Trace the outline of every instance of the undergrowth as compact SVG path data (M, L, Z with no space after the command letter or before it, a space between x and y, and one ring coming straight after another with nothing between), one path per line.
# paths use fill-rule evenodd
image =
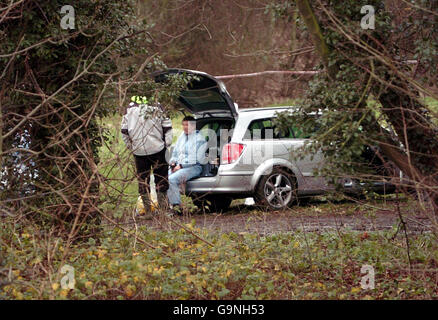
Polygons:
M202 241L183 229L175 231L151 231L141 225L136 232L148 245L136 240L134 236L116 228L107 229L96 239L67 248L64 240L41 232L33 226L22 227L23 223L17 224L7 218L0 225L0 299L411 299L438 298L437 273L438 252L435 238L430 233L413 235L409 238L411 266L408 262L405 239L400 233L395 235L394 230L364 233L345 230L336 232L310 233L298 232L264 236L248 233L234 233L214 234L198 228L192 223L184 226L207 241ZM375 289L361 289L362 265L371 265L375 272ZM64 264L74 268L74 289L63 288L62 279L68 275L59 272Z

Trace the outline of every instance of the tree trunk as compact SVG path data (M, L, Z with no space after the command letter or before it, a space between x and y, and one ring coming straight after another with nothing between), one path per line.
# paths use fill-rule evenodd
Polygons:
M327 71L329 78L333 79L336 73L336 66L329 67L329 49L325 41L321 30L315 15L308 1L309 0L297 0L296 4L301 15L310 33L312 40L319 55L323 64Z
M397 149L394 147L385 147L386 155L408 176L426 192L433 204L435 214L438 214L438 192L433 190L438 184L438 130L431 127L431 121L428 116L424 111L424 107L414 99L403 91L392 88L388 88L380 95L379 100L382 105L382 111L390 121L401 142L403 143L406 153L399 152L396 155L392 149ZM405 89L409 85L399 80L396 85Z
M395 163L399 168L414 181L423 185L433 203L435 214L438 214L438 192L433 190L438 183L438 134L437 130L430 128L430 123L427 122L421 107L413 98L402 91L387 87L383 94L377 95L383 107L383 111L390 122L394 127L398 136L408 150L408 154L400 152L397 142L385 140L380 145L382 151L388 159ZM304 22L308 28L315 46L328 73L329 78L334 79L339 69L335 64L328 68L329 56L330 52L308 0L297 0L296 3ZM394 84L410 92L409 85L400 80Z

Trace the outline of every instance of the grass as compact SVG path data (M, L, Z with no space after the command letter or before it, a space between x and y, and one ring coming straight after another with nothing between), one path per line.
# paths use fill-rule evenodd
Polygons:
M131 206L131 204L135 204L138 196L137 189L137 182L135 178L135 167L133 158L130 155L123 142L120 130L121 116L115 116L101 119L102 127L106 129L105 135L107 139L100 149L99 154L100 162L98 167L100 173L105 179L105 183L101 184L101 189L100 193L102 202L101 206L104 211L116 211L122 214L124 210Z
M289 106L293 106L297 105L297 103L298 99L285 99L287 100L283 100L271 103L265 106L268 107L280 107Z
M431 111L433 120L432 121L436 124L434 125L438 125L438 100L435 99L431 97L426 97L425 100L426 107L427 105Z
M431 97L426 97L425 100L426 105L428 105L434 112L438 112L438 100L435 99Z

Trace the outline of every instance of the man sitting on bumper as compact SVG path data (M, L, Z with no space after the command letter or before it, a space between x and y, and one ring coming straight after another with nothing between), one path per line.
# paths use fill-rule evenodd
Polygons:
M169 188L167 192L169 201L172 206L174 213L181 214L180 203L181 205L180 190L180 186L189 180L200 176L202 171L202 166L206 161L205 155L207 147L207 142L200 132L196 130L196 123L194 118L190 116L187 116L182 120L183 132L179 137L177 141L170 160L169 178Z

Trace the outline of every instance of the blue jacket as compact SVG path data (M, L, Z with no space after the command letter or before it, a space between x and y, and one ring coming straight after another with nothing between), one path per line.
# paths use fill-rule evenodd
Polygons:
M199 131L195 131L188 135L183 132L179 137L173 150L171 159L170 159L169 163L173 162L180 165L184 168L207 163L207 159L205 155L207 148L207 142L203 136Z

